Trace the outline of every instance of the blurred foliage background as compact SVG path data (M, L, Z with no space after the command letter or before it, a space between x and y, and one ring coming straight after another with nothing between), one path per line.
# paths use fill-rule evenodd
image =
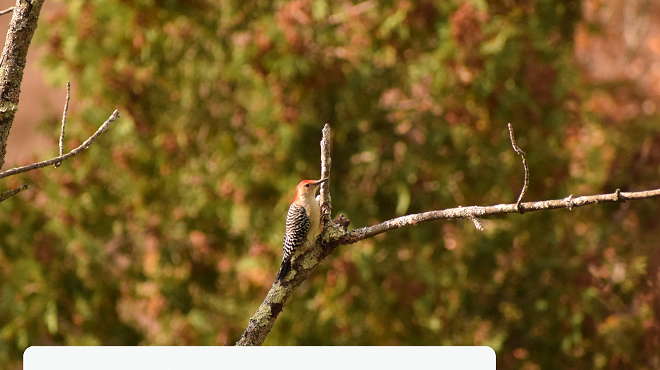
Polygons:
M67 148L80 144L118 107L122 117L83 154L55 169L47 168L1 182L2 190L28 182L33 189L0 204L0 365L19 370L23 349L31 345L233 345L270 287L279 267L285 213L298 180L319 177L319 142L324 122L333 127L333 162L331 184L334 214L345 213L358 228L400 215L450 207L515 202L523 182L521 162L510 146L506 124L510 121L532 169L527 200L660 188L660 115L660 8L652 0L365 1L300 0L288 1L169 1L71 0L40 20L37 42L48 47L41 64L58 87L70 79L78 91L67 129ZM489 345L497 352L498 367L513 369L660 369L660 234L657 199L486 219L481 233L468 221L436 222L398 230L337 250L294 295L269 335L266 345ZM58 127L59 116L50 118L43 127ZM57 151L56 137L52 136L52 154Z

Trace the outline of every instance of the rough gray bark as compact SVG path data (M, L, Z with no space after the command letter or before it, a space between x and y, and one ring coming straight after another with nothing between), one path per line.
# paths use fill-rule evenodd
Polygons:
M5 44L0 61L0 169L4 166L6 153L7 140L18 106L21 85L29 47L37 26L39 16L44 0L17 0L9 26Z

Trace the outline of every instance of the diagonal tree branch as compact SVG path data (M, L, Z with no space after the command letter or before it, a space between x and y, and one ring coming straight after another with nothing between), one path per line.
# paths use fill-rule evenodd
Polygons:
M18 188L11 190L6 191L0 194L0 202L1 202L8 199L17 194L29 188L28 184L23 184L25 185L22 185Z
M457 207L449 209L432 211L398 217L372 226L347 231L347 226L351 222L341 215L325 225L321 240L317 240L316 247L311 249L292 263L292 270L296 272L293 278L285 282L273 284L265 299L249 322L248 326L236 345L244 346L251 345L262 345L275 322L294 290L306 280L323 259L333 252L340 245L352 244L367 238L395 229L438 220L463 219L471 219L479 230L482 226L478 219L487 216L550 210L564 208L570 210L579 207L604 203L622 202L660 197L660 189L635 192L622 192L618 188L614 193L575 197L571 195L562 199L520 203L525 192L521 192L517 203L486 206ZM321 154L322 158L327 156L327 160L321 160L328 166L322 165L323 176L330 176L330 166L329 143L330 129L327 124L323 131L324 140L321 141ZM529 172L525 162L525 172ZM515 141L511 140L516 149Z
M296 288L300 286L311 274L325 256L323 256L317 243L317 248L312 248L304 255L293 261L292 266L292 270L296 272L293 278L281 283L274 283L268 293L265 299L249 322L248 326L242 336L236 344L238 346L249 346L262 345L275 322L278 316L283 310L284 306L292 295Z
M0 178L4 178L10 176L35 169L57 164L74 156L79 154L90 146L94 140L104 132L114 120L118 118L119 111L115 110L111 115L99 128L95 133L79 146L68 153L49 160L44 161L21 167L14 168L0 173Z

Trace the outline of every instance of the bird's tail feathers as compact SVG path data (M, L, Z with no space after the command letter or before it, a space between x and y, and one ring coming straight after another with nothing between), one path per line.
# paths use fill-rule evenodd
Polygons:
M276 282L281 281L285 278L291 268L291 260L289 259L290 260L282 261L282 263L279 272L276 279Z

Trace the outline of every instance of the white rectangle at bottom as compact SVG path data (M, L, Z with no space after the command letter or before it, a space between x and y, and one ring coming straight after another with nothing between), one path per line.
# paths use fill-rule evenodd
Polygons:
M494 351L489 347L448 346L424 347L230 347L148 347L98 346L78 347L35 346L27 348L24 354L23 370L92 370L133 370L224 369L243 369L266 368L270 370L285 369L343 370L348 369L387 369L404 370L408 369L477 370L495 370L496 357Z

